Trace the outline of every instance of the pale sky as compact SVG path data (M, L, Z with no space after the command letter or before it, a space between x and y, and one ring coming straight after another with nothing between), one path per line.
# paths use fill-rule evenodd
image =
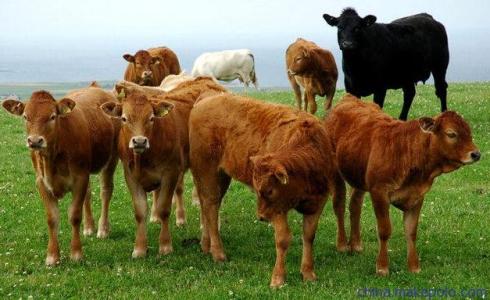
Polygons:
M462 0L405 0L401 1L387 0L349 1L338 0L310 1L287 0L283 1L263 1L255 0L229 1L217 0L200 1L114 0L105 1L101 0L2 0L0 14L1 25L0 44L16 43L25 44L61 43L75 40L102 39L125 41L132 40L151 41L162 40L187 44L217 41L224 44L240 41L269 44L273 44L275 40L285 37L310 36L312 38L333 33L332 29L328 28L322 17L324 12L337 16L344 7L351 6L356 8L360 15L375 14L380 22L388 22L396 18L420 12L427 12L446 25L448 31L459 31L471 29L490 30L490 0Z

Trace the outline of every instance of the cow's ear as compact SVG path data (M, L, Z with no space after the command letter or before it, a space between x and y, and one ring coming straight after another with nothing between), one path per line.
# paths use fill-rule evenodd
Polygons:
M122 108L121 104L115 102L109 101L111 102L106 102L100 106L104 113L110 116L110 117L117 118L121 117L122 113Z
M423 131L427 133L433 132L435 128L435 121L433 118L427 117L422 117L418 119L419 124L422 130Z
M283 165L279 165L275 168L274 173L274 175L277 179L282 185L287 185L289 181L289 178L286 170Z
M160 102L152 103L155 117L163 117L169 113L174 107L175 106L171 103L164 101L158 101Z
M338 18L332 16L327 14L323 14L323 17L326 22L331 26L337 26L338 24Z
M134 63L135 59L133 55L129 54L124 54L123 57L125 60L131 63Z
M2 102L2 104L3 108L10 113L15 115L20 116L22 115L24 111L25 105L23 102L16 100L6 100Z
M57 109L57 114L60 116L65 116L72 112L76 104L76 102L71 99L67 98L64 98L59 101L58 101L56 105Z
M377 19L377 17L373 15L368 15L363 18L363 23L365 27L371 26L371 25L375 23Z
M151 64L160 64L160 62L161 62L159 57L152 57L151 60Z

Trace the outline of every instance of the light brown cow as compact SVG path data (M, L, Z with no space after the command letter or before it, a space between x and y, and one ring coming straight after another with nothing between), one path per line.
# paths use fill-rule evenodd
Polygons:
M325 120L325 126L330 135L336 151L336 158L339 170L345 180L354 188L350 204L351 234L349 245L353 251L362 251L360 233L360 217L364 193L368 191L371 195L373 207L376 215L379 241L379 251L376 266L377 275L385 275L389 273L388 250L387 242L391 234L391 224L389 210L391 204L403 211L403 217L408 250L408 268L410 272L420 272L420 266L415 246L418 221L425 194L429 191L435 178L441 174L450 172L480 159L480 153L473 142L470 127L457 113L449 111L432 118L426 117L407 122L396 120L384 113L376 104L363 102L348 93ZM344 200L336 199L342 202L335 205L341 226L338 230L340 234L339 240L347 247L343 224ZM336 188L345 189L344 183Z
M301 38L299 38L286 49L286 65L288 78L295 94L298 108L302 110L301 87L304 89L304 110L309 112L315 114L317 110L317 105L315 99L316 95L322 96L326 96L325 111L330 109L335 92L338 73L334 57L330 51L321 48L314 43Z
M159 86L163 79L170 74L180 74L181 70L179 61L175 53L170 48L164 47L159 47L157 48L151 48L147 50L140 50L136 52L134 56L130 54L124 54L123 58L129 62L125 72L124 79L128 81L134 82L140 85L151 86Z
M330 179L337 175L333 165L333 152L327 142L326 132L319 121L309 114L286 106L269 104L239 96L226 94L204 98L193 107L189 123L190 151L191 169L201 202L201 216L203 224L201 246L205 253L211 252L215 261L222 261L226 259L218 229L218 210L232 178L254 188L258 201L257 215L260 220L271 221L275 229L276 261L270 284L273 287L281 286L285 279L285 259L291 236L287 221L288 210L294 209L303 214L303 256L301 266L301 271L304 280L313 280L317 278L314 272L312 248L317 225L329 191Z
M224 89L211 80L205 78L191 84L186 81L187 87L176 89L160 97L148 97L139 88L122 88L126 97L119 103L113 102L105 103L102 107L107 114L121 119L123 123L119 139L119 155L123 163L125 176L128 187L132 196L137 226L136 239L133 253L133 257L141 257L146 255L147 247L146 225L145 224L147 207L146 196L147 192L154 191L154 213L162 225L160 235L159 254L167 254L173 251L168 224L168 218L171 210L172 196L175 190L177 209L177 224L183 224L185 220L185 213L183 203L183 176L189 165L188 152L189 152L188 125L189 114L195 101L204 93L222 93Z
M100 172L102 208L97 237L106 237L109 231L108 211L110 199L113 191L113 175L117 162L117 141L119 126L119 122L107 117L99 107L102 103L115 100L113 94L93 86L68 93L63 99L56 101L49 92L43 91L34 92L29 100L25 103L13 100L4 101L2 105L9 112L15 115L23 116L26 122L27 140L27 145L31 151L31 158L36 174L36 184L46 210L49 235L46 264L54 265L60 262L60 254L58 242L58 233L59 217L58 200L63 197L66 192L71 191L73 196L69 214L70 221L72 226L71 260L79 260L83 257L79 232L82 214L82 206L84 206L84 234L88 235L94 232L94 223L90 207L90 198L89 175Z

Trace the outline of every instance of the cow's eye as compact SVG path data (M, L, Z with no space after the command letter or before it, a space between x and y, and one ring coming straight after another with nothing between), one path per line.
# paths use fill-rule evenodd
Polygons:
M123 117L122 115L121 120L123 123L127 122L127 119L124 115Z
M446 132L446 134L449 138L453 139L457 137L457 134L455 132L449 131L450 132Z
M151 116L149 119L150 122L153 122L154 120L154 116Z
M50 120L52 121L55 120L56 116L57 115L53 114L50 116Z
M27 116L24 114L22 115L25 120L27 121Z

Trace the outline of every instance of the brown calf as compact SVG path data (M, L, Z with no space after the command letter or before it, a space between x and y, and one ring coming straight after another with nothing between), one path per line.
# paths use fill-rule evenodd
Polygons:
M179 61L175 53L170 49L166 47L159 47L157 48L151 48L147 50L140 50L136 52L134 56L130 54L124 54L123 58L129 62L125 72L124 79L128 81L134 82L140 85L151 86L159 86L162 80L169 74L180 74L181 70Z
M196 104L192 110L189 122L190 152L191 169L201 202L201 215L203 226L201 244L202 250L206 253L210 252L216 262L226 260L218 229L218 210L232 178L254 188L258 199L257 214L259 219L271 221L275 229L276 261L271 280L271 287L281 286L285 279L285 257L291 238L287 220L287 211L294 209L303 214L303 254L301 270L304 280L313 280L317 277L314 272L312 246L318 222L329 192L330 179L337 175L333 165L333 153L327 140L326 132L319 121L309 114L280 105L268 104L243 97L226 94L204 98Z
M94 232L94 224L90 207L90 198L89 175L100 172L102 208L97 237L106 237L109 230L108 213L109 203L113 190L113 175L117 162L117 139L119 127L119 123L106 116L99 107L102 103L116 99L113 95L97 87L90 87L71 92L58 102L46 91L34 92L29 100L25 103L13 100L4 101L2 105L9 112L16 115L23 116L26 122L27 145L31 151L31 158L36 174L36 184L44 204L46 211L49 235L46 264L54 265L60 262L60 254L58 242L58 234L59 214L58 201L66 192L71 191L73 197L69 213L70 220L72 227L71 260L80 260L82 256L81 242L79 233L83 206L85 211L84 220L84 234L88 235Z
M302 109L301 91L300 86L304 88L304 110L309 112L315 114L317 107L315 99L316 95L322 96L326 96L325 111L330 109L335 92L338 75L337 67L333 56L330 51L321 48L312 42L299 38L286 49L286 65L288 78L295 94L298 108Z
M330 135L335 148L338 167L342 176L353 188L350 204L351 234L349 245L352 251L362 251L360 232L360 217L364 193L369 191L376 216L379 241L379 250L376 267L379 275L389 274L388 250L387 243L391 233L389 210L391 204L403 211L404 226L408 249L408 268L410 272L420 272L419 261L415 246L418 220L425 194L429 191L435 178L441 174L450 172L479 160L481 154L473 142L470 127L457 113L448 111L433 118L426 117L407 122L396 120L386 114L375 104L363 102L348 93L325 120L325 126ZM339 240L347 246L343 225L344 201L335 205L339 219ZM345 189L343 182L337 189Z
M108 102L101 107L107 114L121 119L123 124L120 132L119 143L119 154L123 164L126 181L132 197L137 225L136 239L133 253L133 257L141 257L146 255L147 249L147 242L145 222L147 206L146 197L147 192L154 191L154 212L161 224L159 254L167 254L172 251L172 247L168 223L173 195L175 190L177 206L177 224L183 224L185 220L185 212L183 208L183 176L189 165L188 154L189 150L188 127L188 120L190 111L194 103L201 93L210 92L207 85L196 82L192 86L188 86L180 91L174 90L160 97L148 97L138 89L123 89L126 97L122 99L122 103ZM212 81L216 90L222 92L223 88Z

